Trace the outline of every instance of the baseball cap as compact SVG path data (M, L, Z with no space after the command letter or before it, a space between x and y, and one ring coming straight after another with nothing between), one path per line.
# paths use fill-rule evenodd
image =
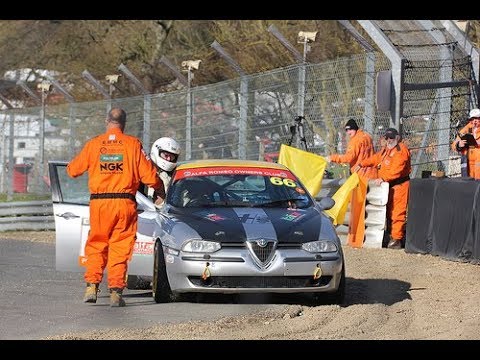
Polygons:
M469 113L469 118L480 118L480 109L476 108L472 109Z
M394 128L389 128L385 131L384 136L384 137L390 139L394 139L399 135L398 131Z

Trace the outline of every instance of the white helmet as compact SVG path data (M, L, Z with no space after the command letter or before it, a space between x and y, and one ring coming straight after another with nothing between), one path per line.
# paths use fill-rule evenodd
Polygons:
M157 166L163 170L168 172L172 171L175 167L180 153L180 146L177 141L171 138L167 137L163 137L156 140L153 144L151 150L150 156L153 161ZM167 152L174 155L172 161L167 160L161 156L161 152Z
M469 118L480 118L480 109L476 108L474 109L472 109L469 114Z

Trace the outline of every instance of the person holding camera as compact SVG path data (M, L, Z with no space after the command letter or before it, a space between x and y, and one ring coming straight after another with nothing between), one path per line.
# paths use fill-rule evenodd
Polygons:
M476 108L470 111L468 124L460 130L452 144L452 150L459 152L462 157L461 166L462 176L469 176L476 179L480 179L480 109Z

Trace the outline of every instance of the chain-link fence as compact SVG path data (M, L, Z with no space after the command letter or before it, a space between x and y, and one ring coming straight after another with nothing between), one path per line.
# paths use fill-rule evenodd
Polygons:
M474 88L471 85L475 77L472 70L472 62L470 57L446 29L441 21L419 20L396 21L388 20L376 20L376 24L395 46L396 50L406 58L404 74L403 111L403 135L412 155L413 177L420 176L423 170L440 170L451 176L460 176L460 161L458 155L451 152L450 146L456 134L457 125L465 122L469 109L476 107Z
M179 141L183 149L180 159L221 158L236 158L275 161L281 144L290 143L321 155L345 151L347 140L344 129L345 122L350 118L356 119L360 127L372 133L376 145L381 132L391 124L389 112L377 110L375 104L375 81L377 73L392 68L384 54L368 52L363 54L315 64L301 64L205 86L188 88L180 91L104 101L51 105L40 107L4 110L0 112L0 193L25 192L40 194L49 194L47 167L48 160L70 160L90 138L104 132L106 111L112 106L124 107L128 115L126 132L142 139L146 151L159 136L171 136ZM447 146L454 133L451 124L466 114L468 109L466 89L457 88L449 92L441 93L429 90L417 90L406 93L404 103L404 139L412 149L413 164L425 169L438 168L438 162L448 162L451 155ZM427 56L427 51L416 61L411 61L405 77L414 82L424 81L422 77L436 78L446 61ZM454 56L453 73L469 71L465 57ZM299 142L299 136L292 136L292 131L299 123L304 126L305 142ZM443 113L446 117L441 124L436 121ZM450 98L449 109L441 104ZM300 114L304 120L294 121ZM456 172L446 168L447 174Z

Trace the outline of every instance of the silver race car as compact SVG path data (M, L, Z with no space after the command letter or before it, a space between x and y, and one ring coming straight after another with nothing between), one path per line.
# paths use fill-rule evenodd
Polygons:
M237 160L198 160L180 163L175 170L166 200L160 209L156 209L151 200L138 191L136 196L139 215L138 233L133 258L129 265L128 287L145 287L151 283L154 300L159 303L171 301L192 293L311 293L320 301L342 303L345 291L345 264L341 244L331 220L322 212L335 204L328 196L316 202L293 173L282 165L268 162ZM87 179L70 179L65 172L66 163L49 162L56 227L56 264L58 270L82 270L79 265L88 231L88 198Z

